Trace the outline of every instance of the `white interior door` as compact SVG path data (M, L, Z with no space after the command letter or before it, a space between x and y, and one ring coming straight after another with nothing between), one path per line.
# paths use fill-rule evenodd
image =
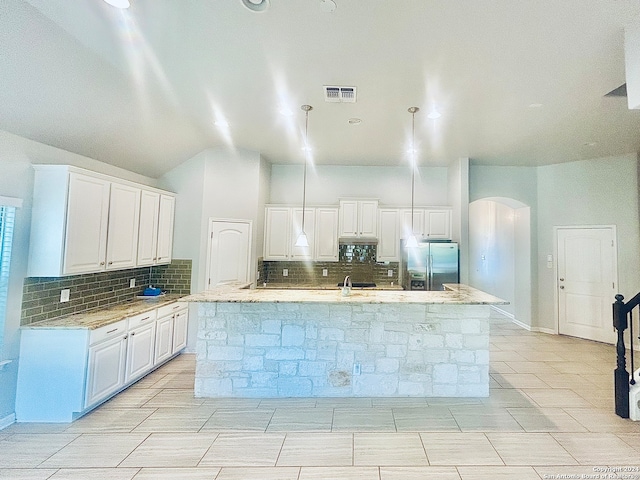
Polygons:
M558 294L558 311L559 333L609 343L615 343L615 335L612 329L612 304L616 293L617 277L617 256L615 242L615 232L613 227L604 227L600 228L557 228Z
M221 284L225 284L237 282L248 282L249 277L248 272L250 249L250 238L251 226L249 222L216 221L211 220L210 227L209 261L208 272L208 288Z

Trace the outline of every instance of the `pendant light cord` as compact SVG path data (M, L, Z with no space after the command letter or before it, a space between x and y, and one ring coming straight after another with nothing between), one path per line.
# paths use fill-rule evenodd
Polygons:
M411 148L412 154L412 166L411 164L412 172L412 177L411 200L411 235L415 235L414 230L414 206L415 184L415 110L410 113L412 113L412 144Z
M302 105L301 109L305 112L305 129L304 148L305 156L304 160L303 177L303 195L302 218L302 232L304 235L305 231L304 227L305 225L306 195L306 180L307 174L308 154L309 150L308 143L308 127L309 111L313 108L309 105Z

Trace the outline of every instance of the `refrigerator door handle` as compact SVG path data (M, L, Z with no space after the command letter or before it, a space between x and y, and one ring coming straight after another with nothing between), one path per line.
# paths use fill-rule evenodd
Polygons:
M428 290L432 290L433 286L433 255L429 255L428 258L428 285L426 289Z

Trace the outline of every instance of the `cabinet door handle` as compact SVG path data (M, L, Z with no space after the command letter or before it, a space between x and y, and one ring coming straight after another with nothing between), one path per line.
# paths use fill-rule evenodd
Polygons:
M141 321L145 321L151 318L149 317L151 316L148 316L143 318L142 317Z
M128 337L128 335L126 335L122 338L125 339L129 338Z
M135 332L133 332L129 335L133 337L135 334Z
M113 261L109 261L108 264L108 265L112 265L113 263Z
M105 262L103 261L99 263L101 264L99 265L104 266L105 264Z
M110 334L114 332L118 331L118 328L116 328L112 330L105 332L108 334Z

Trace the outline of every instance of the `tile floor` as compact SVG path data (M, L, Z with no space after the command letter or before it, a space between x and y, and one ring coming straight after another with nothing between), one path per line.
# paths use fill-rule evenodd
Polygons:
M640 423L621 419L613 413L612 371L615 365L615 347L573 338L527 332L495 314L492 321L491 350L491 393L489 398L454 399L388 398L202 399L193 397L194 356L183 354L83 418L71 424L14 424L0 432L0 479L29 479L198 480L473 480L577 478L640 478ZM598 468L627 467L626 476L599 472Z

